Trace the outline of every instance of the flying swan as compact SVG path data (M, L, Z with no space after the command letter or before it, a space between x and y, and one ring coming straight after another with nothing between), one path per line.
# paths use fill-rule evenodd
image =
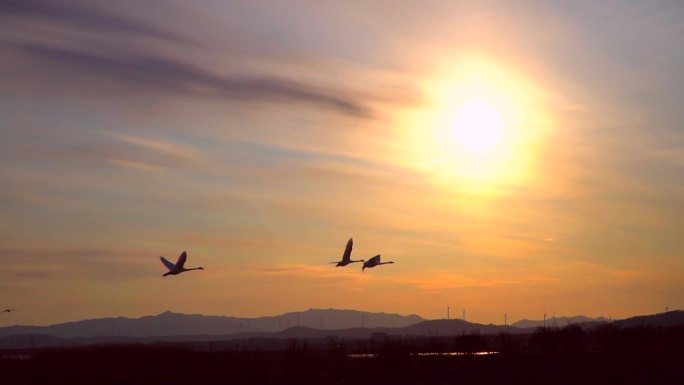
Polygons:
M335 264L336 264L336 268L337 267L345 266L351 263L362 262L364 262L364 260L351 260L351 255L353 244L353 240L351 237L347 242L343 256L341 261L330 262L328 263Z
M362 268L362 272L367 268L372 268L379 265L388 264L392 264L395 262L391 261L385 262L381 262L381 255L378 254L370 259L364 263Z
M160 260L169 271L162 276L173 275L177 275L184 272L194 270L204 270L204 268L202 267L191 268L187 269L183 267L186 261L187 257L186 251L183 251L179 257L176 263L174 264L167 260L164 256L160 256Z

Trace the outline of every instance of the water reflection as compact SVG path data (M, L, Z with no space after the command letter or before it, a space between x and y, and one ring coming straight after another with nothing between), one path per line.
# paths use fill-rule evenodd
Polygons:
M477 355L492 355L497 354L500 352L486 351L481 352L474 352L470 353L462 352L431 352L413 353L410 355L421 356L454 356Z
M377 354L371 353L363 353L359 354L347 354L347 357L352 358L373 358L377 357Z

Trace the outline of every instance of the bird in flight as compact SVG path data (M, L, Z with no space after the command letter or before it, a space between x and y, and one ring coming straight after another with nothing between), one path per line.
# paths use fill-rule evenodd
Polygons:
M173 275L177 275L184 272L194 270L204 270L204 268L202 267L191 268L187 269L184 267L187 257L186 251L183 251L175 264L172 263L162 256L159 258L164 265L169 271L162 276Z
M3 313L8 313L13 312L19 310L17 309L6 308L1 311Z
M364 262L364 260L351 260L351 255L353 244L353 240L351 237L347 242L343 256L341 261L330 262L328 263L335 264L336 264L336 268L337 267L345 266L351 263L362 262Z
M362 272L367 268L372 268L379 265L388 264L392 264L395 262L391 261L385 262L381 262L381 257L380 255L376 255L367 261L365 261L362 268Z

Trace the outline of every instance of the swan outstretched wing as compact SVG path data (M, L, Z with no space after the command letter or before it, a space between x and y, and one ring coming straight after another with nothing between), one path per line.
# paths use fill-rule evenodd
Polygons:
M379 263L380 263L381 255L377 255L371 258L367 261L368 265L373 265L373 266Z
M175 265L166 259L165 257L161 256L160 259L161 261L164 265L169 271L173 271L175 269Z
M181 269L183 268L186 261L187 257L186 251L183 251L181 255L179 257L176 263L176 268Z
M348 261L350 260L353 244L353 238L350 238L347 243L345 249L342 259L344 261Z

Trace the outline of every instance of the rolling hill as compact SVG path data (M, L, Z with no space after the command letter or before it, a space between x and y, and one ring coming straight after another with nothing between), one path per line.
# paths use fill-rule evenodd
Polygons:
M245 318L174 313L169 311L153 316L134 318L118 317L87 320L63 323L47 326L13 326L0 328L0 337L15 335L44 334L62 338L81 338L107 336L114 337L179 336L194 335L224 335L245 333L276 332L299 326L326 330L347 329L354 327L374 328L379 327L405 327L425 320L416 315L403 316L396 314L363 312L354 310L320 309L310 309L302 312L293 312L271 317Z

